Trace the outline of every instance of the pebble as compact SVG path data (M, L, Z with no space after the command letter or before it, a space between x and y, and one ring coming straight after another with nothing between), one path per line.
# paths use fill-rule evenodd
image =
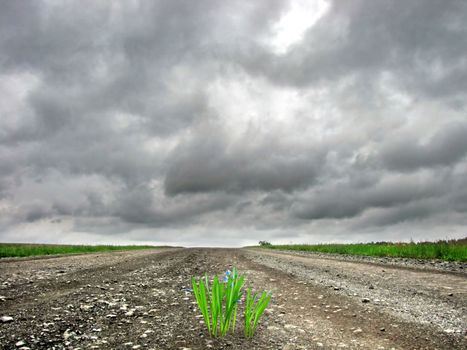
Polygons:
M359 334L363 332L361 328L358 328L354 330L353 333L355 334Z
M129 316L130 317L134 315L135 310L133 309L125 313L125 316Z
M72 336L72 334L69 329L66 329L64 333L63 332L63 336L64 340L66 340Z
M362 301L362 303L369 303L370 301L371 300L367 298L363 298Z
M21 347L27 344L23 341L21 340L16 343L15 344L16 347Z
M2 316L0 319L2 323L6 323L11 322L14 320L13 317L7 316Z
M285 327L284 328L289 330L294 329L298 328L297 327L297 326L291 324L287 324L283 326Z

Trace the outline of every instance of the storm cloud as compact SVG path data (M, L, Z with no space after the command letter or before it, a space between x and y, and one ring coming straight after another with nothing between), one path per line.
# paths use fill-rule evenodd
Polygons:
M1 1L0 15L0 241L89 243L93 242L198 245L242 245L264 240L276 242L311 242L428 239L465 236L467 220L467 6L466 1L333 1L329 0L219 1Z

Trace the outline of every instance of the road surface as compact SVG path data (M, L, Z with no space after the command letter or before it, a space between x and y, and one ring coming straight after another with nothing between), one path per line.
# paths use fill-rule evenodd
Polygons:
M245 349L467 349L467 275L461 266L458 272L450 272L406 266L395 266L379 261L355 261L310 254L299 255L266 250L240 249L193 248L189 249L168 249L92 254L30 259L0 260L0 348L9 349ZM240 326L235 334L222 339L212 339L206 332L192 295L189 290L191 276L221 274L232 265L247 276L247 285L257 290L272 290L273 299L254 338L249 340L243 338Z

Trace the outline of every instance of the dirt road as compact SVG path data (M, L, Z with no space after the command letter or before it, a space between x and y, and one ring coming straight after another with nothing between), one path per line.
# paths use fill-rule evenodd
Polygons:
M57 257L45 259L0 260L0 344L2 349L241 349L467 349L467 275L463 272L452 273L367 262L347 261L311 255L301 256L268 251L229 249L170 249ZM273 300L254 338L250 340L243 339L240 326L238 332L223 339L211 339L206 333L189 288L191 276L221 274L230 266L235 266L247 276L247 284L259 290L273 290Z

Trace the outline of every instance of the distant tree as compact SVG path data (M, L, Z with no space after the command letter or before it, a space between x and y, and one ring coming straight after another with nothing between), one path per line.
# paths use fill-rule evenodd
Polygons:
M272 244L270 242L266 241L259 241L259 245L262 246L272 246Z

